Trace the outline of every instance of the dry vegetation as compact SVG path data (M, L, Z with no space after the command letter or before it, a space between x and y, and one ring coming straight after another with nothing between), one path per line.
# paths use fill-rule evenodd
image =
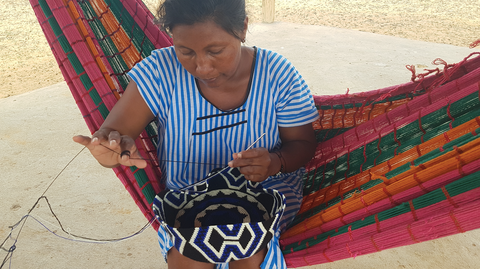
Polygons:
M467 46L473 41L480 38L480 9L477 0L321 0L276 0L276 20L295 23L320 25L344 28L376 33L432 42L449 44L457 46ZM54 84L63 80L56 63L28 0L3 0L0 9L0 98L11 96ZM246 0L251 23L261 22L261 10L262 0ZM145 0L146 4L152 9L156 7L156 0Z

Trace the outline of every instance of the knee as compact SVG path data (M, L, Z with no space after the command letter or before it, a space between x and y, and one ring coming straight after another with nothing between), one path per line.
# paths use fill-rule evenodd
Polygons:
M229 265L229 269L258 269L264 260L267 252L267 251L266 247L260 251L252 256L248 258L236 261L230 262Z
M206 263L193 260L183 255L174 247L173 247L168 251L167 258L167 264L169 269L182 269L186 268L191 269L212 269L214 268L214 264Z

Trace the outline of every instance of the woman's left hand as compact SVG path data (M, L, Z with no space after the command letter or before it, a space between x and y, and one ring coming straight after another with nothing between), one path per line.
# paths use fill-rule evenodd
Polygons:
M275 154L270 153L266 148L255 148L233 154L233 160L227 164L231 167L237 167L244 176L248 180L256 182L262 182L270 176L276 173L272 170L274 170L275 163Z

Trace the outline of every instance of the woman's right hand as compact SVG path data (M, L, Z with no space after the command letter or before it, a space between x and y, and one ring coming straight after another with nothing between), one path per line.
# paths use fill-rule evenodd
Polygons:
M73 140L78 143L87 147L95 159L104 167L113 168L120 165L131 166L135 166L139 168L145 168L148 164L139 154L134 141L131 137L125 135L121 135L118 131L102 128L94 133L91 137L80 135L73 137Z

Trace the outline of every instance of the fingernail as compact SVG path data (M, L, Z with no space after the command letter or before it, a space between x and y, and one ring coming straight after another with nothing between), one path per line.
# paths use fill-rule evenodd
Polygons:
M228 166L232 167L233 163L231 160L229 163L228 161Z
M242 158L242 154L240 153L238 153L237 156L238 158Z
M95 136L92 140L92 142L97 142L98 140L97 136L96 138Z
M110 146L112 146L116 145L116 141L115 140L111 140L110 142Z

